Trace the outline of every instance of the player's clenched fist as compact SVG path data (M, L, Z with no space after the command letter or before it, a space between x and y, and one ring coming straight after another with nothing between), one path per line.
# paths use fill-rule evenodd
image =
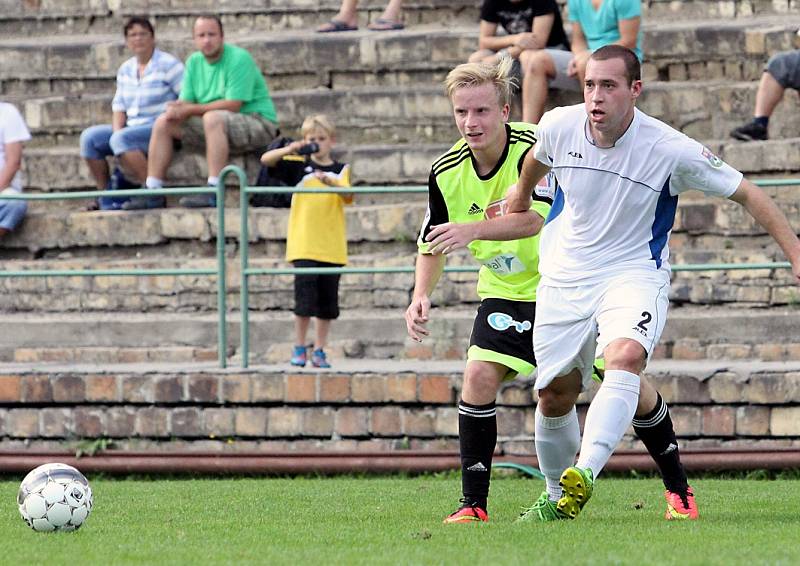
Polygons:
M431 231L427 234L425 239L429 244L429 250L431 254L446 254L465 247L471 243L475 238L474 231L474 225L449 222L431 227Z
M429 332L425 326L428 321L428 314L431 306L429 298L426 296L414 298L405 313L405 318L408 335L417 342L421 342L423 338L429 335Z

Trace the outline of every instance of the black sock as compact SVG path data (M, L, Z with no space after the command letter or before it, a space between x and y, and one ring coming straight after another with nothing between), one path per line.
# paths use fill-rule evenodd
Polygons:
M497 428L495 402L484 405L473 405L465 403L462 399L459 403L459 433L462 476L462 491L466 503L477 505L485 510L487 506L492 458L497 439Z
M659 468L666 489L684 496L688 487L688 480L680 460L678 445L673 425L668 408L662 397L658 394L656 406L650 413L641 417L634 417L633 422L634 432L642 441Z
M753 122L762 126L767 129L769 121L770 116L758 116L753 119Z

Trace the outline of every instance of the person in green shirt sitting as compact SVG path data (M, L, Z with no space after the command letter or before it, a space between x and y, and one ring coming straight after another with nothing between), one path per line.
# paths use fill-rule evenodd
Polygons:
M264 78L250 53L243 48L225 43L222 23L217 15L201 15L195 21L193 28L193 41L198 50L188 57L179 99L168 104L165 112L158 117L154 125L148 151L147 188L161 188L176 145L199 149L205 147L208 169L208 185L216 186L220 171L228 162L230 151L243 152L259 150L267 145L278 133L277 114ZM164 197L134 198L124 205L125 210L164 207ZM216 206L214 195L194 195L180 198L180 206L195 207Z

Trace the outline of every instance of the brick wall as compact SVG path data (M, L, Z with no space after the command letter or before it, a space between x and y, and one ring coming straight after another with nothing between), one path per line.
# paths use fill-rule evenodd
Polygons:
M209 449L269 447L275 449L457 449L457 407L461 373L417 374L412 372L390 373L245 372L211 371L192 373L31 373L0 376L0 448L30 447L61 448L89 439L112 439L119 447L160 448L172 446L192 446ZM741 374L722 371L706 378L665 373L651 376L670 405L678 436L686 446L800 446L800 370ZM533 452L533 398L529 381L505 386L498 397L499 448L507 453L529 454ZM632 435L624 440L622 448L641 448ZM582 419L591 393L582 395L579 410Z

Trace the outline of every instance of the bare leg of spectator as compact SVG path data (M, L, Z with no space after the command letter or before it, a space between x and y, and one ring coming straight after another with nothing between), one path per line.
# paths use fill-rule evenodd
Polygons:
M295 344L300 345L306 345L306 338L309 326L310 326L310 317L295 316Z
M731 131L730 135L734 138L744 141L768 139L768 130L769 118L782 99L785 90L769 72L764 72L761 77L757 93L753 120Z
M403 28L401 13L402 4L402 0L390 0L380 17L375 19L372 23L369 24L368 28L374 31L385 31L399 29Z
M206 143L206 153L208 168L208 177L218 178L220 172L228 162L229 156L229 145L225 122L224 113L215 111L208 111L203 116L203 124Z
M775 79L770 73L764 72L762 75L756 97L755 112L754 117L769 117L781 101L785 90Z
M175 139L181 139L181 124L176 121L168 120L163 113L155 121L150 140L148 150L147 173L145 182L146 188L161 188L168 168L173 156L173 144ZM122 205L122 210L135 210L153 208L160 208L166 206L166 199L162 196L155 196L151 197L134 197Z
M330 31L344 31L350 29L356 29L358 25L357 4L357 0L342 0L339 12L328 22L319 27L317 31L323 32Z
M167 120L165 115L162 114L155 122L149 143L148 154L147 177L161 181L163 183L168 168L173 156L173 147L174 139L180 139L181 125L174 121Z
M106 190L109 182L110 176L109 167L107 161L104 159L99 159L85 158L85 161L92 176L95 181L96 187L99 190Z
M543 51L526 50L519 56L523 74L522 89L522 121L537 124L544 112L548 91L548 82L556 73L554 61L550 55Z
M120 154L118 157L121 167L127 178L136 183L144 184L147 176L147 158L143 152L139 151L131 151Z
M331 324L331 319L324 319L316 318L315 321L315 344L314 342L315 349L323 349L327 346L327 342Z
M382 20L390 21L399 23L401 20L401 16L402 0L390 0L381 16Z

